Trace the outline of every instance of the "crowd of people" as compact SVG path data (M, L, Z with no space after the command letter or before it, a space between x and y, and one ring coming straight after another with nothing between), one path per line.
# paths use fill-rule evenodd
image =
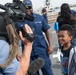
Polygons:
M44 15L40 15L33 12L33 6L31 1L29 0L24 0L23 3L26 9L26 13L35 18L33 19L35 20L31 21L26 20L22 22L15 22L13 26L13 24L9 17L8 17L6 13L4 16L0 14L0 44L1 42L0 49L0 75L31 75L33 74L29 74L28 71L30 67L29 68L31 62L35 61L35 66L37 63L36 59L41 58L45 61L44 62L43 66L42 66L38 68L37 67L33 67L36 69L37 68L36 72L34 75L40 75L39 73L39 69L42 71L43 75L54 75L54 74L51 67L52 63L50 58L49 55L53 53L53 51L52 38L50 30L51 29L49 25L48 26L47 12L46 8L43 8L42 10L42 14ZM71 10L68 3L64 3L61 5L61 9L58 18L57 16L57 21L54 25L58 27L54 29L58 32L57 33L59 44L60 56L62 68L61 69L62 72L61 75L76 75L76 62L75 58L76 52L76 19L75 11ZM14 26L22 27L22 25L24 30L27 34L32 35L35 37L31 42L30 40L25 37L24 37L22 32L20 30L17 34L16 27ZM20 41L22 49L22 55L20 55L18 49L19 45L19 41ZM43 34L43 32L45 33L46 37L46 39L45 38ZM7 36L7 38L3 37L6 36ZM39 61L41 61L40 59ZM39 64L37 65L39 66ZM47 42L46 40L47 39Z

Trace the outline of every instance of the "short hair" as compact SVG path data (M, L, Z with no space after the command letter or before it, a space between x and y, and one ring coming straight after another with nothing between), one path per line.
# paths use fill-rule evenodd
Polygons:
M68 35L73 37L74 35L74 31L73 27L69 24L63 24L60 29L60 31L64 31L63 30L68 32Z

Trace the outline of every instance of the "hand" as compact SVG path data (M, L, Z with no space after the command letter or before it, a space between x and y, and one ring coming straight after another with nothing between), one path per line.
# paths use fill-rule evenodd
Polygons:
M21 39L22 40L24 45L31 44L33 43L31 42L25 37L24 38L21 31L19 31L19 35ZM26 32L26 33L30 33L33 34L33 32L31 28L26 24L25 24L24 28Z
M48 49L48 53L51 54L52 54L54 50L53 51L53 46L49 46Z

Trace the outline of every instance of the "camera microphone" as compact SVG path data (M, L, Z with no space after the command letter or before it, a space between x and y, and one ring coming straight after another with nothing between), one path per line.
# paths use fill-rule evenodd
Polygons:
M28 71L28 75L34 75L38 70L39 72L39 68L40 70L45 64L45 62L43 58L37 58L36 60L32 61L29 67Z

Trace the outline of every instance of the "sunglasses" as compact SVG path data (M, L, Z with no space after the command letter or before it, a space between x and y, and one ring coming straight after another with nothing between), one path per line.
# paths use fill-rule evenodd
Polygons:
M31 6L27 6L24 8L28 9L32 9L32 7Z

